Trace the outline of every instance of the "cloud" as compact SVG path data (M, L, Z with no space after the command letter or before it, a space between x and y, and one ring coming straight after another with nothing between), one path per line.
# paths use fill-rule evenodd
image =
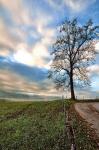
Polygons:
M97 77L99 77L99 73L98 72L98 76L95 77L93 77L93 82L91 84L92 88L93 86L93 91L97 91L99 96L99 78Z
M0 57L0 67L3 71L4 68L4 70L8 70L12 72L13 74L13 72L21 76L24 76L22 77L27 79L26 80L39 82L44 80L47 76L47 70L43 68L34 67L30 67L26 65L18 63L13 62L9 60L5 57Z
M63 8L64 8L64 6L68 8L68 10L69 8L71 12L72 11L74 13L78 13L86 9L97 0L88 1L90 0L60 0L62 1L56 0L57 1L52 0L48 0L49 5L53 6L52 7L57 9L60 10Z
M0 50L0 56L4 56L3 57L9 56L9 50L5 48L2 49L4 50Z
M41 39L39 40L32 46L31 47L25 43L18 43L15 49L15 51L11 57L10 56L11 60L21 63L22 63L29 66L36 66L42 68L49 68L50 55L49 48L53 44L51 44L54 39L55 35L55 30L51 28L45 27L43 25L39 28L37 28L38 33L39 32Z
M15 23L16 22L18 24L27 24L31 22L31 20L28 13L28 10L24 7L23 6L22 0L12 1L14 0L5 1L7 0L0 0L0 4L7 9L10 13Z
M16 63L10 64L10 62L2 61L2 63L0 63L0 68L3 68L1 69L0 70L1 74L0 75L0 87L2 87L1 91L2 90L9 91L9 92L13 91L20 92L32 93L40 95L58 96L63 94L63 91L55 91L57 90L53 87L55 86L53 82L48 80L47 77L47 70L43 70L39 68L34 67L30 67L23 65L18 64ZM75 91L76 95L80 95L79 98L83 98L83 94L85 98L89 98L93 96L94 97L98 94L96 93L91 91L90 89L82 90L82 93L80 90L76 89ZM70 92L65 90L64 95L68 97L70 96ZM92 87L93 86L96 88L98 82L97 80L97 83L95 82L92 83ZM95 71L99 71L96 69L95 69ZM96 68L97 68L98 67L93 67ZM94 71L94 69L91 70Z
M40 31L42 36L41 41L40 41L36 44L35 45L32 50L33 60L33 65L35 66L47 68L49 67L49 62L50 62L49 60L51 59L50 52L48 49L49 49L50 46L51 48L52 42L54 39L55 34L55 30L53 29L46 28L42 27L42 29ZM49 61L46 61L47 60Z
M77 13L83 11L84 9L88 9L86 8L95 2L95 0L90 1L88 0L71 0L67 1L69 0L64 0L64 4L65 2L66 6L70 8L71 11L72 9L72 11Z
M16 3L12 0L11 0L8 2L5 1L7 0L2 0L0 1L3 7L8 10L11 14L12 19L14 24L12 27L10 26L4 22L3 18L2 18L0 26L0 31L1 35L0 39L1 43L0 42L1 54L2 56L6 56L10 58L12 60L30 66L44 67L47 68L49 67L49 62L45 61L50 59L49 49L49 45L50 46L54 36L55 36L55 29L53 28L48 27L48 24L50 24L52 20L52 16L46 14L41 10L35 10L35 16L32 10L33 8L29 6L30 5L30 1L29 3L27 7L26 6L23 2L24 1L17 0ZM32 5L33 7L35 6L33 5ZM3 34L3 38L2 36Z
M40 95L50 95L48 96L54 95L52 96L57 95L57 91L55 90L54 85L52 82L47 79L47 70L43 68L43 69L35 67L31 67L21 64L13 62L13 63L6 60L6 57L0 57L0 88L1 92L2 90L11 92L16 91L14 92L19 92L34 93Z
M9 30L2 20L0 20L0 46L3 50L3 48L13 49L14 45L15 47L16 42L12 35L10 34Z
M93 99L97 97L98 94L99 96L99 92L93 91L90 89L86 89L82 90L76 90L75 93L76 94L78 99Z
M99 52L99 42L97 42L95 46L96 51Z
M50 66L51 60L50 52L51 46L57 34L56 28L57 17L60 23L63 19L61 14L65 11L74 14L78 14L86 9L91 5L94 4L95 0L90 1L86 0L59 0L53 1L55 0L47 0L39 1L29 0L31 1L25 0L0 0L0 5L2 6L2 10L0 22L0 61L1 75L0 77L2 88L9 90L30 91L37 93L53 95L57 93L52 82L50 82L45 78L47 78L46 73ZM97 66L90 66L89 69L90 74L98 74L99 71ZM99 46L97 43L96 48L98 52ZM43 2L46 1L46 3Z
M46 95L53 96L57 95L57 94L55 89L53 89L53 84L51 82L49 83L48 79L42 78L43 79L39 79L40 77L39 75L43 76L42 75L42 71L38 70L35 67L35 71L30 72L28 68L27 70L29 71L28 74L32 73L33 72L35 73L31 75L33 79L33 81L31 78L31 80L25 77L22 73L21 71L20 73L16 71L14 73L13 69L7 70L3 68L4 69L0 69L0 90L3 91L1 90L8 92L13 92L11 91L20 92L33 93L39 95ZM37 73L38 71L38 75L36 75ZM18 68L14 69L17 70L17 69ZM31 69L32 71L32 68Z
M89 76L95 75L93 76L98 75L99 75L99 64L94 64L96 65L92 65L87 68L88 72L89 72Z
M41 33L42 39L41 37L40 41L36 42L33 46L29 48L29 46L28 45L24 43L20 43L16 46L15 51L11 57L10 56L11 60L21 63L22 63L29 66L36 66L42 68L48 68L49 66L50 54L49 50L48 50L51 45L51 43L53 39L55 34L54 35L55 31L52 29L50 29L46 28L44 32L44 30L42 27L42 31ZM46 61L47 60L49 61Z
M24 41L24 40L26 36L26 34L20 30L17 29L19 28L13 27L6 26L8 25L4 23L3 19L0 19L0 55L4 54L5 56L9 56L7 55L14 51L16 51L16 48L19 43Z
M16 46L15 51L11 56L9 56L12 61L15 62L13 61L24 64L31 66L33 65L33 58L30 52L29 53L28 45L27 45L24 43L20 43Z
M11 72L12 71L4 70L0 70L1 71L0 78L0 84L2 87L1 91L2 90L9 91L23 91L30 92L28 91L33 92L34 91L35 93L38 89L38 87L36 83L32 83L32 84L27 81L23 78L21 78L23 77L19 75Z

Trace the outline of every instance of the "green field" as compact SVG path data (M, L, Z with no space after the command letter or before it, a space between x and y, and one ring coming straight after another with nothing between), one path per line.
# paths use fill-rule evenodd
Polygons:
M63 150L67 149L70 150L70 143L68 143L68 139L64 133L64 129L65 127L64 122L63 101L39 102L2 102L4 101L0 102L0 150ZM85 124L81 121L79 121L76 115L71 108L70 114L71 114L73 126L75 130L76 142L77 150L97 150L97 146L95 142L90 137L88 134L89 131L85 128ZM73 102L67 101L69 102L65 102L66 106L66 110L69 110L70 107Z

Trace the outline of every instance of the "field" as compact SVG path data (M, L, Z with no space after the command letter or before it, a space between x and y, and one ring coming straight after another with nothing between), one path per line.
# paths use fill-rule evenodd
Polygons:
M67 137L64 133L65 126L64 121L63 102L61 101L41 102L5 102L1 101L0 104L0 150L66 150L64 149L70 150L70 145L69 141ZM67 101L65 102L66 110L70 110L70 115L72 118L72 122L75 133L75 140L77 148L77 150L98 150L96 142L92 139L91 139L89 131L86 126L84 122L78 119L77 115L72 108L70 108L73 103L74 102Z

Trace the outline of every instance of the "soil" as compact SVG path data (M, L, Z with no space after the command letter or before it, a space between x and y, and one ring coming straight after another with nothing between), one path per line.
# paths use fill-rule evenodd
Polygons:
M93 102L91 103L76 103L75 105L75 109L83 119L89 123L92 129L93 128L94 129L98 138L99 138L99 103L97 102Z

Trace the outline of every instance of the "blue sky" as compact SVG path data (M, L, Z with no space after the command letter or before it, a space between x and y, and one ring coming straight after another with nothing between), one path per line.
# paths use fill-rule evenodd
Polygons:
M60 0L38 0L40 1L34 0L0 0L0 73L0 79L1 89L11 91L15 90L17 91L32 92L36 94L47 95L57 95L57 93L52 82L47 79L47 72L50 66L51 62L50 49L51 51L52 44L57 34L57 29L60 24L66 19L74 19L76 16L80 25L84 24L88 19L92 18L95 25L99 24L99 0ZM82 95L90 96L94 95L99 95L99 56L97 55L95 64L89 67L89 75L92 82L91 87L87 89L86 93L84 88L82 91ZM76 93L81 95L80 91L76 89ZM96 48L99 52L99 44L97 44Z

